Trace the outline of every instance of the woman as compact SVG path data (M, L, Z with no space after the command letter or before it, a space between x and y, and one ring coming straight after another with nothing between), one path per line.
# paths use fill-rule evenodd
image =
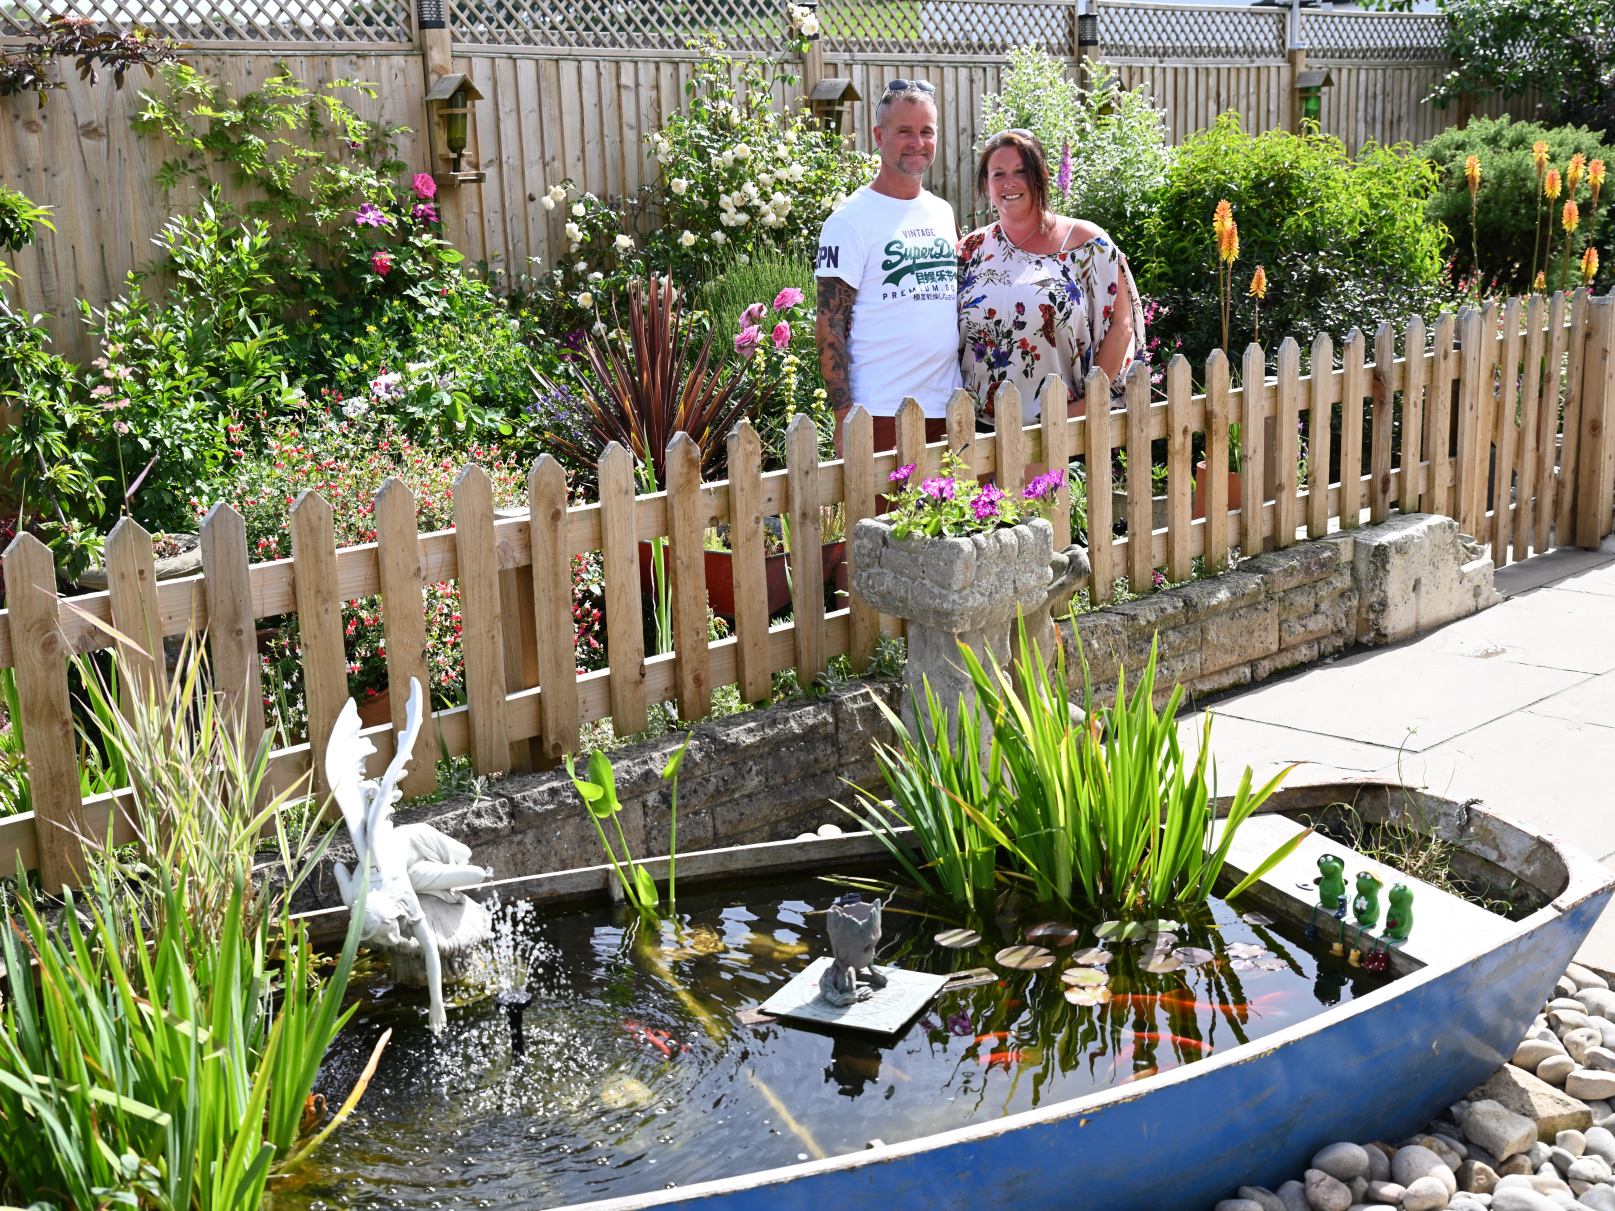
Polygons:
M1049 175L1042 146L1028 130L1002 130L987 141L978 162L977 187L997 211L997 221L968 235L960 245L959 314L963 383L976 397L979 418L992 421L997 388L1008 381L1018 387L1027 424L1040 416L1036 393L1047 374L1058 374L1069 389L1072 415L1082 414L1086 376L1096 365L1109 375L1117 396L1144 340L1143 314L1128 263L1104 231L1091 223L1054 214L1049 207Z

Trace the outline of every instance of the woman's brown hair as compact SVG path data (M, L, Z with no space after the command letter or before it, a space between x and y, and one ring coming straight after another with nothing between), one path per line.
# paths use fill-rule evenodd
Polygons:
M989 160L995 152L1005 147L1014 147L1019 152L1034 206L1040 216L1047 213L1050 180L1043 148L1035 136L1028 130L1016 128L998 132L987 140L979 158L976 179L977 190L984 198L988 197L987 184Z

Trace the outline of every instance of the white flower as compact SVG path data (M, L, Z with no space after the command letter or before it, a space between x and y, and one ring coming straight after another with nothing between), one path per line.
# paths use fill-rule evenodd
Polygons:
M547 194L540 198L540 203L546 211L553 211L556 204L554 200Z
M576 297L576 301L579 306L586 309L592 308L594 301L592 293L587 291L579 293Z
M626 252L632 249L635 245L633 238L625 233L617 235L615 242L615 246L619 252Z
M596 321L591 330L596 336L604 336L607 332L607 328L602 321Z
M368 413L369 409L368 403L362 397L349 397L342 406L342 413L350 419L357 419Z
M735 225L744 225L749 221L750 217L745 211L736 211L734 217L734 221Z
M731 167L735 161L735 153L731 150L725 150L720 157L723 167Z
M751 151L748 145L744 143L738 143L733 150L734 158L744 161L750 157Z
M737 263L743 266L749 264L750 259L748 254L743 252L736 255Z
M565 201L567 195L567 191L564 185L555 185L549 189L547 196L555 203L559 204Z
M576 217L580 218L585 216L586 212L586 208L581 201L574 204L571 209L571 213Z
M789 178L792 182L799 182L805 177L807 170L805 166L799 163L791 164L787 174Z
M679 238L679 242L682 246L687 248L692 246L697 242L697 238L693 233L688 230L684 230Z
M757 185L761 188L768 188L772 186L774 182L774 175L768 172L763 172L757 178Z
M568 252L576 254L579 251L580 245L577 241L572 241L568 247Z
M395 372L384 372L370 382L370 391L377 399L395 399L401 397L403 390L401 375Z
M581 230L578 224L569 221L565 227L565 234L570 241L576 242L580 242L582 238Z
M675 195L681 196L685 194L688 188L688 181L683 178L673 178L670 183L670 188Z
M813 38L818 36L820 29L818 15L809 11L799 22L799 29L803 36Z
M794 128L787 130L785 137L785 142L789 144L794 144L797 140L797 132Z
M744 197L747 201L754 202L758 201L759 197L759 191L757 185L754 181L746 181L743 186L742 192Z
M587 273L587 265L585 261L580 260L575 264L574 268L577 273L582 274Z
M719 231L712 234L712 239L715 244L721 245L728 241L725 232Z
M593 271L588 276L588 281L592 283L598 283L603 281L604 275L602 271Z

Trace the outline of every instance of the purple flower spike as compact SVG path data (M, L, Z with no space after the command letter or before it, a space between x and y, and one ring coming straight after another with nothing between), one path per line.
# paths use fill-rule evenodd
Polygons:
M899 467L889 475L889 481L894 484L905 484L915 471L917 465L911 463Z
M933 477L922 482L920 491L933 499L940 501L954 499L955 485L951 477Z
M1063 152L1056 178L1056 184L1063 196L1068 199L1072 182L1073 166L1069 141L1067 140L1064 145Z

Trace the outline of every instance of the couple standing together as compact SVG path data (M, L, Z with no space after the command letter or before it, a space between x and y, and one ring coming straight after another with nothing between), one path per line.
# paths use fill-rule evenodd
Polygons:
M1097 365L1119 384L1144 343L1143 315L1127 261L1095 224L1056 215L1049 207L1050 179L1043 148L1029 131L1008 129L989 138L978 162L976 186L994 208L998 219L959 241L953 207L921 186L936 155L938 114L933 86L923 81L892 80L876 107L874 136L881 163L877 175L825 221L817 250L817 341L828 398L837 415L837 445L849 409L861 404L874 418L874 449L895 447L895 415L904 398L915 398L925 411L928 442L943 438L946 403L962 384L976 397L979 420L992 421L997 388L1012 382L1021 394L1024 424L1039 417L1036 390L1048 374L1058 374L1070 391L1072 416L1082 413L1085 376Z

